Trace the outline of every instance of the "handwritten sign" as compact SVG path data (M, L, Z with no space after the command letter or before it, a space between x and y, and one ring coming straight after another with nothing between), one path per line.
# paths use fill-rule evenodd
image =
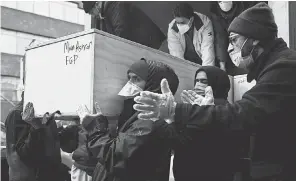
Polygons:
M246 75L242 75L234 76L233 79L233 101L241 100L244 93L251 89L256 83L256 81L255 80L249 83L247 81L247 75L245 74Z
M78 60L80 52L83 51L88 51L92 46L92 41L89 42L85 44L81 44L81 42L77 40L75 45L68 41L67 40L64 44L64 53L67 54L65 58L65 61L66 65L73 64Z
M26 69L25 92L25 104L30 101L34 104L36 115L42 115L46 112L51 112L59 110L66 115L76 115L75 111L80 104L85 104L88 108L92 109L93 99L93 67L94 51L93 34L87 34L85 35L68 39L32 49L28 50L26 56Z

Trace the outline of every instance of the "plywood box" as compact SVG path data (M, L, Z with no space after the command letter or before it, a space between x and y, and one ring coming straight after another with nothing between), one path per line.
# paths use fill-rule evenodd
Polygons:
M131 64L143 58L164 62L172 67L175 71L179 78L180 82L178 91L175 98L180 101L180 92L185 89L192 89L195 72L199 66L193 63L179 59L163 52L156 50L98 30L90 30L60 38L41 45L29 48L26 53L26 60L25 69L26 73L25 80L25 104L29 101L34 103L36 116L42 115L46 112L52 112L56 110L60 110L64 116L76 116L76 110L80 104L85 104L92 112L94 102L98 102L104 115L109 116L116 116L120 114L122 107L123 99L117 94L127 81L127 71Z

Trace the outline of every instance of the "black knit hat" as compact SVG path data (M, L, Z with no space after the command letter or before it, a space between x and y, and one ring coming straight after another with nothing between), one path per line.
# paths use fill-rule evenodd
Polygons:
M84 8L85 13L89 13L90 11L95 5L97 1L82 1L83 5L83 10Z
M272 10L267 4L262 2L257 4L252 7L247 9L244 11L237 17L233 20L228 29L228 32L233 32L244 36L249 38L253 38L259 40L273 38L277 37L278 29L274 19L274 14L273 16Z

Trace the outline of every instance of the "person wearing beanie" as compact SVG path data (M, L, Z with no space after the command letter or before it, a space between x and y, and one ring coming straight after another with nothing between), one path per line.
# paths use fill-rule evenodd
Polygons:
M162 43L166 38L164 34L156 24L140 9L134 5L130 2L118 1L82 1L84 11L89 14L93 16L96 20L96 28L106 32L141 44L155 49L159 49Z
M250 167L246 168L249 172L249 180L260 181L291 181L296 180L296 144L294 138L296 138L296 113L295 109L296 105L296 51L289 49L285 41L277 36L278 29L271 8L265 3L259 3L254 6L246 10L233 20L229 27L230 38L229 52L231 60L237 66L248 70L247 81L256 80L256 85L244 94L241 100L237 101L232 104L220 105L212 105L202 106L174 102L172 96L167 96L167 104L160 104L160 101L150 101L153 100L158 100L162 94L156 94L147 92L138 96L134 100L138 103L133 107L142 113L137 116L141 119L164 119L174 117L169 121L182 126L174 127L179 131L188 132L189 135L194 130L208 132L213 128L227 132L236 132L245 131L250 134L249 163ZM212 98L211 96L199 97L201 103L203 103ZM163 92L168 95L169 89L165 83L162 87ZM149 115L146 111L150 111Z
M215 58L215 62L216 66L227 72L227 74L233 76L238 75L245 74L248 73L244 70L236 67L232 62L227 51L229 43L228 36L228 28L233 19L239 15L244 9L244 5L243 2L239 1L212 1L210 7L211 15L210 17L213 24L214 36Z
M175 7L173 11L174 19L170 23L168 29L168 48L170 54L179 58L187 60L192 62L198 64L205 66L215 66L215 61L214 40L214 36L212 24L211 20L207 16L200 13L194 11L190 4L182 2Z

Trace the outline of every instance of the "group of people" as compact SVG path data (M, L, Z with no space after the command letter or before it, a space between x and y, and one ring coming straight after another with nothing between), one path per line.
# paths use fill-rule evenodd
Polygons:
M248 81L256 80L256 85L243 95L241 100L231 104L226 101L231 85L226 72L215 66L204 64L196 72L191 90L183 90L180 96L175 94L179 86L178 76L170 66L155 60L141 59L132 64L127 72L128 81L117 95L125 97L123 109L118 119L118 127L114 135L108 127L108 119L101 113L99 103L95 104L96 113L92 115L84 105L77 110L81 124L58 129L55 120L59 112L47 113L41 118L34 118L34 104L28 103L23 111L23 102L9 113L6 121L7 133L7 151L11 181L31 181L64 180L60 175L60 149L73 154L74 163L71 172L71 181L167 181L169 177L170 159L173 150L174 156L173 172L176 181L196 180L207 181L219 180L224 181L234 180L234 175L238 172L243 173L241 181L296 181L296 144L292 138L296 138L296 115L294 110L296 102L296 52L288 48L283 39L277 37L277 28L272 11L266 3L259 3L244 11L232 20L226 34L229 44L225 51L234 65L248 71ZM175 18L170 25L169 46L180 53L175 56L194 57L188 48L183 50L184 44L188 44L186 36L177 33L197 32L202 29L207 32L205 39L212 39L210 21L199 13L188 12L182 15L183 10L190 7L182 3L174 10ZM206 58L196 51L203 63ZM194 44L205 47L213 45L201 45L197 40ZM176 43L182 36L186 41ZM181 97L181 102L174 101L177 96ZM222 9L226 11L230 8L224 5ZM177 44L172 47L171 41ZM97 11L91 8L91 12Z
M209 17L199 12L195 12L191 5L185 2L177 4L173 11L174 19L169 23L168 27L167 38L169 53L174 56L205 66L215 66L219 67L230 75L246 74L246 70L236 67L232 62L227 51L229 42L227 30L232 20L242 12L246 8L244 2L234 1L216 1L211 3L211 12ZM97 21L97 28L120 37L157 49L159 49L166 37L155 23L143 12L138 8L129 2L125 2L83 1L83 5L85 12L94 16Z

